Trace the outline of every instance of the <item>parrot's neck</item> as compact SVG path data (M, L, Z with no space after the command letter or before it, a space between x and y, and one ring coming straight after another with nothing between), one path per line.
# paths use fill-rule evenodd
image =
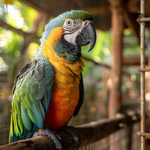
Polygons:
M51 64L53 64L55 62L60 62L58 63L63 64L68 67L73 71L72 66L77 66L76 71L77 71L79 75L82 70L82 66L83 68L84 64L81 59L81 55L80 50L74 50L74 52L73 53L73 48L75 48L75 46L74 46L63 39L63 31L62 27L58 27L54 29L53 29L50 34L49 36L40 47L41 49L42 54L48 59ZM79 51L79 53L75 52L75 51Z

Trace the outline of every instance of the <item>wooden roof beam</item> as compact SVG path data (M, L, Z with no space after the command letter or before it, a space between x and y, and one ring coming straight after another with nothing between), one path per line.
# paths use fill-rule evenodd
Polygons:
M109 7L88 7L90 8L85 8L84 10L90 13L92 13L93 16L98 15L102 15L111 13ZM38 11L39 11L43 14L44 14L49 17L51 17L49 13L44 10L43 10L37 6L32 4L32 3L26 0L20 0L20 1L29 6L37 10ZM52 16L55 17L57 16Z
M123 13L124 20L128 27L132 29L133 32L137 38L139 43L140 43L140 35L139 31L140 29L138 23L136 21L129 12L127 8L125 6L124 11L124 15Z
M20 0L20 1L29 6L42 13L43 14L48 15L46 16L51 17L53 16L49 16L51 15L47 12L38 7L38 4L37 6L26 0Z
M85 8L85 12L86 11L92 14L93 16L100 15L110 14L111 12L109 7L93 7L89 8Z

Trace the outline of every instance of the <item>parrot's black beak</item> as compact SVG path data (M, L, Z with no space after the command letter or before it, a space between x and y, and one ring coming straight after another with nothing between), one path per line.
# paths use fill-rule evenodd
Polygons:
M86 45L90 43L90 50L89 48L88 52L92 50L95 45L96 41L96 32L94 27L92 23L90 22L87 26L83 28L81 32L77 35L76 39L76 43L78 46L82 46Z

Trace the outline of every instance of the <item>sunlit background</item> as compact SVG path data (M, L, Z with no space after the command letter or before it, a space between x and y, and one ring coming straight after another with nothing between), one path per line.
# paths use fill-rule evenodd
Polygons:
M0 66L0 145L4 144L8 142L8 137L10 118L12 94L12 89L15 77L23 65L29 62L37 51L40 45L40 41L39 40L44 30L44 26L51 18L40 19L44 17L44 15L42 15L36 10L32 8L17 0L14 0L12 4L6 5L4 1L0 0ZM110 91L112 83L110 75L111 75L110 68L111 70L112 56L111 54L112 50L112 44L113 40L112 35L112 28L105 31L100 30L96 29L97 35L97 40L96 44L94 48L91 52L87 53L88 46L82 47L82 55L91 61L84 60L85 65L83 73L85 92L85 100L83 105L78 116L72 119L69 124L72 125L78 125L104 118L108 118L108 104ZM139 58L140 54L140 47L137 39L130 28L124 28L123 49L123 53L124 59L123 61L124 65L122 73L122 98L123 102L122 111L131 110L135 110L140 108L140 74L141 73L137 72L138 65L131 66L133 59ZM150 102L150 85L148 80L150 73L146 73L146 100ZM150 46L148 41L150 37L150 30L147 28L146 35L146 52ZM148 56L148 51L145 55ZM94 60L97 64L93 63ZM11 3L11 0L7 2Z

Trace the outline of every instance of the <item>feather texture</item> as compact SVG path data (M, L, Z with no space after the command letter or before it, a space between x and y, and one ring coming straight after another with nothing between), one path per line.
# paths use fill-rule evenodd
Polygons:
M53 131L67 124L70 119L72 115L77 115L80 108L83 102L84 96L83 81L81 73L84 64L81 59L81 55L75 51L71 51L74 45L69 47L69 43L64 43L63 38L63 33L64 31L62 27L66 19L71 19L92 20L92 15L87 12L78 10L72 10L72 11L64 13L49 22L45 27L45 31L43 34L41 41L41 45L38 51L30 63L24 66L16 77L14 86L13 91L12 112L11 119L9 141L13 142L17 140L25 139L30 137L31 133L35 132L38 128L42 128L44 123L48 123L49 127L52 127ZM51 120L55 123L51 124ZM55 127L56 123L59 126Z
M14 88L13 90L14 94L12 104L12 111L10 129L9 142L14 142L15 140L28 138L33 131L34 133L37 128L42 128L47 109L49 105L50 101L50 91L52 88L53 83L54 79L54 74L52 65L50 64L48 60L44 58L41 52L38 52L30 63L24 66L16 78Z

